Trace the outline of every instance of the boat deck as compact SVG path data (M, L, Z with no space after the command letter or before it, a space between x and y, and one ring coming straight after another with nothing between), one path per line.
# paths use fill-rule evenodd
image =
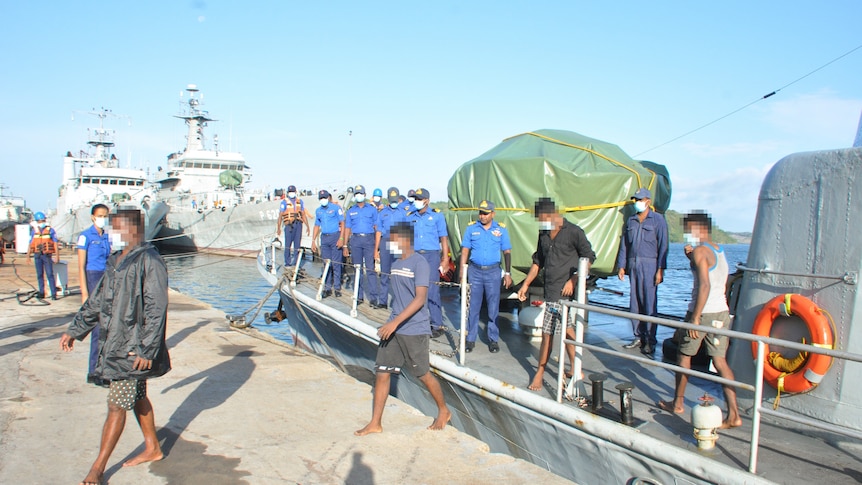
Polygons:
M752 422L749 408L743 407L745 400L740 402L743 426L718 432L720 437L714 450L698 451L689 420L691 407L699 403L698 398L707 393L716 398L716 404L725 409L723 393L719 384L692 377L686 390L686 411L675 416L658 408L657 401L671 399L674 392L674 372L609 354L595 354L584 348L583 371L585 378L594 373L605 373L603 409L597 414L620 423L619 393L614 386L624 382L633 384L633 427L640 432L672 445L695 452L742 470L748 470ZM757 475L775 482L785 483L826 478L831 484L862 483L862 442L838 435L776 422L765 416L762 420ZM484 310L480 322L480 337L473 352L466 354L465 366L517 387L526 388L538 364L539 342L524 334L512 313L501 312L498 321L500 332L500 353L489 353L486 334ZM592 312L584 336L586 343L642 357L638 349L624 350L622 345L631 341L631 327L628 320ZM445 320L450 332L432 341L431 351L458 361L460 297L457 287L442 287L441 292ZM555 400L558 365L557 357L553 353L544 378L544 389L536 393ZM358 319L378 327L387 320L390 311L373 309L366 303L358 306ZM347 288L339 298L331 297L322 300L328 307L350 313L352 292ZM295 290L314 297L319 279L306 276L300 278ZM657 335L660 343L673 335L673 329L661 326ZM306 275L321 273L318 264L305 263ZM354 377L371 383L371 371L360 371ZM582 396L590 397L590 381L586 378L580 392ZM589 405L574 401L567 404L592 412ZM661 360L663 356L660 344L652 359Z

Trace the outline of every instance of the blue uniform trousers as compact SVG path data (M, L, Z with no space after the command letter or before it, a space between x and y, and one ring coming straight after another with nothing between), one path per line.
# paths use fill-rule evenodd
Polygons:
M95 373L95 369L98 361L99 351L99 344L100 326L97 324L90 333L90 344L89 359L88 374L91 375ZM86 282L88 293L92 294L105 271L88 271L86 273Z
M638 258L630 268L630 312L650 316L657 316L657 287L655 283L655 276L657 269L657 259L642 259ZM632 319L632 327L634 336L640 338L641 342L648 342L654 346L657 342L657 324Z
M468 281L470 285L470 303L468 317L467 335L466 340L470 342L476 342L478 335L478 325L480 313L483 303L483 297L487 303L488 321L487 328L487 334L490 342L497 342L499 338L499 330L496 323L499 310L499 305L501 278L501 273L499 265L482 270L478 265L470 264L468 268Z
M297 254L301 244L302 229L303 225L302 223L297 221L291 224L284 224L284 234L285 238L284 245L284 254L285 266L292 266L296 264Z
M360 265L361 278L358 274L355 281L359 283L358 299L365 299L372 303L378 303L378 282L377 275L374 269L374 234L370 233L363 235L355 234L351 234L349 247L353 265Z
M53 268L53 255L43 254L35 254L35 266L38 284L38 292L45 296L44 277L47 276L51 296L56 298L56 283Z
M327 234L321 234L320 238L321 240L320 248L322 258L331 260L332 264L326 278L324 289L329 290L333 289L337 290L341 290L341 279L343 256L342 249L335 247L338 241L340 236L339 232Z
M389 283L391 268L395 259L394 254L390 253L385 247L380 250L380 259L381 271L379 280L380 282L379 303L388 305L389 301ZM381 242L385 240L382 238Z
M442 311L439 286L435 283L439 283L440 274L439 269L441 258L439 250L423 250L417 252L428 262L429 268L429 281L427 305L429 310L432 329L443 326L442 321Z

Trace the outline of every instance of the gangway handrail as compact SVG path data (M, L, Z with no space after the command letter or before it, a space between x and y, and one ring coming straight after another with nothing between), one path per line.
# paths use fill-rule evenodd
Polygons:
M826 355L836 358L858 362L862 362L862 355L849 352L835 350L737 331L649 316L587 304L585 291L589 261L585 258L579 258L577 301L560 300L561 308L561 336L559 348L559 358L560 368L558 382L557 402L562 402L564 380L562 370L565 365L565 344L576 345L575 359L573 363L573 375L567 391L572 395L580 378L582 356L580 352L584 348L603 353L616 355L622 358L672 370L722 384L754 391L754 404L752 412L752 425L748 471L756 474L760 435L761 413L859 439L862 434L852 429L835 426L826 426L811 420L768 409L762 405L764 384L763 373L765 362L767 344L782 346L786 348ZM583 333L586 320L586 310L629 319L633 319L665 325L670 327L716 334L753 342L755 346L755 383L752 385L660 362L589 344L583 343ZM576 309L577 315L575 322L575 340L566 338L568 323L568 313L570 308Z
M829 279L841 281L849 285L855 285L858 281L858 274L854 271L848 271L841 275L823 275L773 270L766 268L752 268L741 264L737 265L737 269L746 272L751 272L761 274L769 274L810 278Z

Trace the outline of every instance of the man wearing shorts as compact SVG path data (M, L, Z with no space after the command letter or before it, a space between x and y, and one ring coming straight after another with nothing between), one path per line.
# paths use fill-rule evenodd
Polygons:
M536 252L532 255L532 264L518 294L520 302L526 300L530 285L538 275L540 270L544 269L544 293L545 309L539 360L537 370L528 387L531 391L542 390L544 371L549 359L555 334L559 332L562 315L561 299L572 300L576 286L578 265L581 257L588 258L591 264L595 261L596 256L583 230L578 226L566 220L550 198L540 198L535 204L534 213L540 224L540 228ZM569 312L566 332L570 339L574 339L573 320L573 312ZM571 345L566 345L570 361L574 361L575 348ZM560 361L561 373L565 363Z
M112 248L115 252L108 258L104 274L61 338L61 349L71 352L75 340L81 340L99 326L99 353L95 374L98 378L111 382L107 399L108 413L102 432L100 451L83 484L101 484L108 460L122 433L128 411L133 410L144 437L144 450L124 463L124 467L160 460L163 456L156 434L153 408L147 396L147 379L162 376L170 370L170 361L165 340L168 299L167 290L167 270L164 262L153 245L144 241L144 217L140 209L120 210L110 216L106 232L112 236Z
M424 384L438 407L438 415L428 429L442 430L451 418L451 414L446 405L440 384L430 371L429 359L430 323L430 314L426 305L430 270L425 258L413 251L414 230L410 223L399 222L390 227L390 236L386 249L399 258L391 265L390 292L392 299L392 311L389 321L378 329L380 340L375 366L376 374L371 421L363 428L353 433L358 436L382 432L382 416L390 388L391 374L401 374L404 369Z
M685 216L683 222L685 239L688 244L683 248L689 259L694 281L691 302L685 319L692 324L708 327L729 329L731 323L725 293L725 285L728 274L728 265L722 248L711 241L711 218L704 212L694 212ZM701 331L678 329L674 337L678 343L678 366L691 369L691 357L697 354L703 343L721 377L734 381L734 376L725 357L728 346L728 337ZM671 402L659 401L658 405L661 409L676 414L684 412L684 397L689 375L677 372L674 398ZM742 423L738 410L735 387L723 385L728 411L727 418L723 421L722 428L739 427Z

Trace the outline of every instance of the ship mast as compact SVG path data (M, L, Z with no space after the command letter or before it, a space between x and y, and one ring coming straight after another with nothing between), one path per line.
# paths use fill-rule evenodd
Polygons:
M88 145L95 148L94 158L96 162L106 167L110 167L115 166L116 159L109 159L109 149L115 146L114 137L115 131L104 128L104 120L110 115L112 115L111 111L103 107L98 111L93 111L88 113L99 117L99 128L88 129Z
M208 112L201 108L203 96L198 94L199 90L195 84L189 84L186 89L188 93L189 97L186 108L180 114L175 117L185 120L188 127L187 142L186 151L201 151L205 149L203 129L207 126L207 122L216 120L209 118Z

